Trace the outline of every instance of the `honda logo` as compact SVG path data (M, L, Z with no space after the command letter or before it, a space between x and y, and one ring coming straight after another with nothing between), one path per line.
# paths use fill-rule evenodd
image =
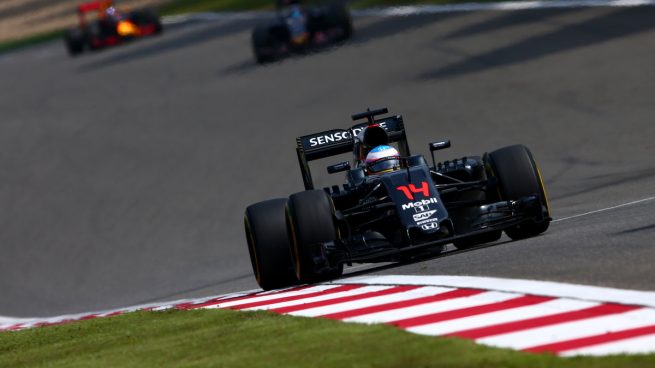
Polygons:
M423 225L420 227L424 230L430 230L439 228L439 224L436 222L432 222Z

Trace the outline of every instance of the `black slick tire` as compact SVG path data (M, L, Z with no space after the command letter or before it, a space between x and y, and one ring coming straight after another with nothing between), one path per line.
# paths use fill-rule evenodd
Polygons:
M84 51L85 43L85 39L83 31L77 28L73 28L67 30L64 37L67 50L70 56L76 56L80 54Z
M486 157L487 162L498 180L498 186L499 194L502 200L516 200L522 197L533 195L538 196L545 207L546 216L544 220L539 222L531 220L504 230L511 239L516 240L535 236L546 231L549 226L550 220L548 203L546 193L540 173L531 153L528 148L522 145L513 145L490 152Z
M330 27L340 28L343 32L337 41L344 41L352 37L353 31L353 23L348 9L345 3L341 2L336 2L327 6L326 18L326 22L329 28Z
M163 30L163 26L160 18L156 10L152 8L147 8L136 11L131 14L130 19L135 23L140 26L150 25L154 26L154 34L160 34Z
M265 290L277 289L294 285L298 283L291 257L290 247L285 218L285 207L287 200L283 198L270 200L253 204L246 209L244 219L245 230L251 262L256 279L261 288Z
M264 52L265 49L270 49L274 44L272 35L269 27L256 27L253 31L251 40L254 54L256 62L260 64L268 63L274 61L274 57L271 55Z
M327 259L321 250L320 243L335 241L338 237L333 215L334 211L332 200L328 194L321 190L309 190L292 195L287 203L287 224L291 246L291 251L295 266L296 275L301 282L312 283L338 278L343 273L343 265L334 266L329 264Z

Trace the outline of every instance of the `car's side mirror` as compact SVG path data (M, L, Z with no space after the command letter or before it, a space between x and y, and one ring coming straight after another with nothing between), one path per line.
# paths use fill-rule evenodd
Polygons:
M351 167L349 162L348 161L344 161L336 164L331 165L327 167L327 173L332 174L349 170Z
M441 141L433 142L429 144L429 148L431 152L444 149L449 148L451 147L451 143L450 140L445 140Z
M449 139L444 140L430 143L429 142L429 147L433 164L433 169L434 167L436 171L436 164L434 155L434 151L445 149L451 147L451 143Z

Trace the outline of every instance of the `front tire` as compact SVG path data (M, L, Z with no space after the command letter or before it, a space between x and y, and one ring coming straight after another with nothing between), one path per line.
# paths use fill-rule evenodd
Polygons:
M161 19L156 10L151 8L147 8L136 11L131 14L130 19L136 24L141 27L141 26L152 25L154 28L154 34L160 34L163 30L163 26L161 22Z
M295 266L296 276L302 282L312 283L324 281L340 277L343 271L343 265L331 266L320 244L337 240L338 236L333 215L334 209L331 197L323 190L311 190L293 194L287 203L287 225L291 246L291 250Z
M289 238L287 234L285 215L285 207L287 200L283 198L270 200L254 204L246 208L244 219L245 230L251 262L256 279L261 288L265 290L277 289L294 285L298 283L291 257Z
M516 240L535 236L546 231L550 225L549 207L546 193L540 173L531 153L528 148L522 145L513 145L496 150L488 154L486 160L494 174L498 179L499 194L502 200L516 200L522 197L534 195L540 198L543 207L544 219L540 221L530 220L505 230L505 232L511 239Z

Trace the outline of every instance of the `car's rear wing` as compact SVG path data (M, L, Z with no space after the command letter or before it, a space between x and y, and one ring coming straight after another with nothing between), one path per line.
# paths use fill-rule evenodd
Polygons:
M304 185L306 190L314 189L310 168L308 163L311 161L354 151L354 137L372 122L379 125L387 131L390 142L398 142L399 153L403 156L410 156L409 147L407 141L402 115L394 115L396 116L387 117L374 120L371 118L369 122L357 124L349 129L335 129L303 136L296 138L297 145L296 149ZM357 118L365 117L360 114L357 114L352 117Z
M86 13L94 11L103 11L114 5L112 0L95 0L97 1L92 1L85 3L80 4L78 7L78 14L83 15Z

